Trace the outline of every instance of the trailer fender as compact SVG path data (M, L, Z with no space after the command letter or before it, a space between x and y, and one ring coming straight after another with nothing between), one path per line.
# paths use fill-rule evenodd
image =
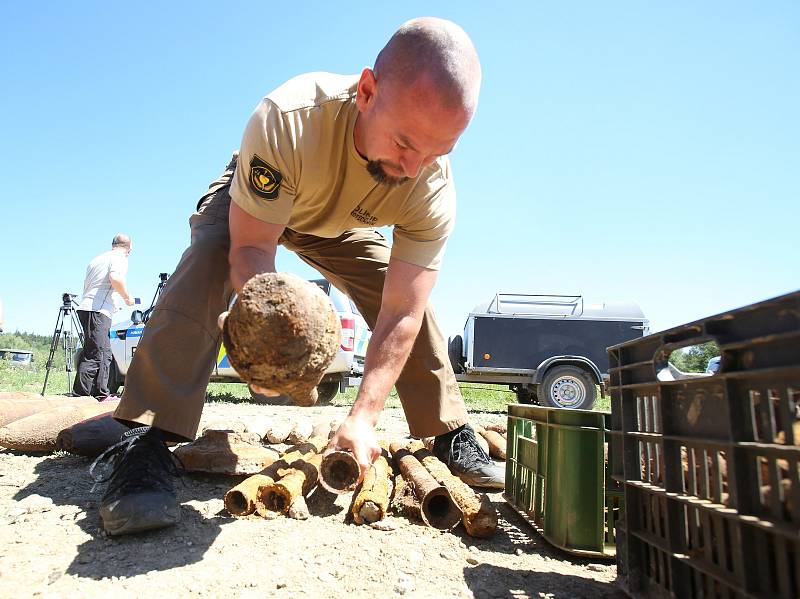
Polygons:
M547 359L540 363L536 370L534 377L534 384L541 384L548 369L556 365L573 365L581 367L591 372L596 384L603 385L601 372L593 362L587 358L582 356L563 355L561 356L554 356Z

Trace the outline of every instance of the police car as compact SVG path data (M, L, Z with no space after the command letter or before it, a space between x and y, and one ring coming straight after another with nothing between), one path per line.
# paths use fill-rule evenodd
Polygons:
M318 386L318 404L329 403L338 392L359 384L363 369L367 346L371 333L364 319L358 311L355 305L347 296L325 279L311 280L320 287L329 297L340 319L342 334L341 343L337 353ZM120 387L124 385L125 377L152 309L152 307L144 312L137 310L132 313L130 321L112 326L110 333L113 358L110 370L108 387L111 393L117 393ZM243 382L231 365L224 344L218 353L210 379L213 382ZM153 300L153 305L157 301L158 291ZM162 275L162 283L166 280L166 276ZM254 397L261 396L251 391Z

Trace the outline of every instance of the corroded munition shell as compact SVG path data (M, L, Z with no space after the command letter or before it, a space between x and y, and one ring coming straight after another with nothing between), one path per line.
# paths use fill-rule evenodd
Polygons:
M262 446L256 433L235 432L223 430L207 430L199 439L175 449L173 453L181 460L183 466L187 471L216 473L232 475L252 475L260 472L280 458L277 451Z
M8 424L0 429L0 446L20 451L49 452L56 449L56 439L61 431L87 419L98 415L114 412L120 401L95 402L91 404L64 405L31 415Z
M315 404L317 397L316 386L333 359L340 344L341 330L337 315L329 299L316 285L289 273L265 273L254 277L246 283L237 301L226 320L223 329L224 342L232 365L244 380L250 384L274 390L290 396L296 404L306 406Z

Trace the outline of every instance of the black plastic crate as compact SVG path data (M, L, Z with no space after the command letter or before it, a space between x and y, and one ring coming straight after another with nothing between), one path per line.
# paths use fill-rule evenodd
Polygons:
M612 407L612 476L625 485L625 520L617 525L617 556L619 580L632 596L689 598L768 597L800 597L800 292L795 292L609 348ZM720 369L715 375L696 378L663 377L669 356L675 349L714 340L721 351Z

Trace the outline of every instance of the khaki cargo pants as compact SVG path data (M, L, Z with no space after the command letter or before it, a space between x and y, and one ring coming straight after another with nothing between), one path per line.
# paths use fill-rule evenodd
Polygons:
M217 326L218 315L227 309L233 292L229 279L228 251L230 244L228 221L230 183L235 166L234 158L220 179L213 183L190 219L191 243L167 283L147 324L126 377L122 401L113 416L132 425L154 425L176 440L194 440L199 425L209 378L219 352L221 334ZM371 328L376 324L390 252L386 239L376 231L365 229L350 230L333 239L302 234L286 229L280 240L281 245L294 252L352 299ZM466 410L448 358L443 338L428 305L420 332L396 385L411 433L418 437L439 435L467 423Z

